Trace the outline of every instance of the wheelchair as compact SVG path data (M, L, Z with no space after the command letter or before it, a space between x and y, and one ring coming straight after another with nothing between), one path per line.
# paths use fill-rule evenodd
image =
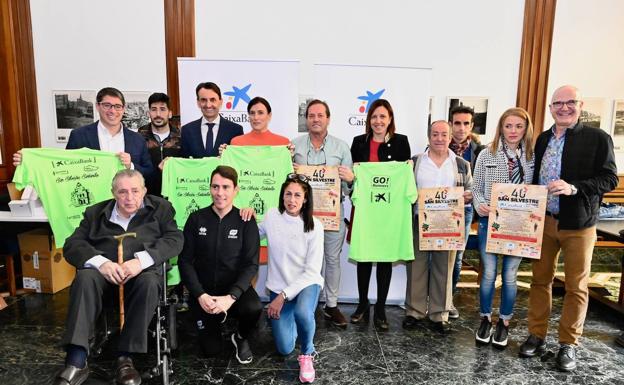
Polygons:
M154 337L154 345L156 352L156 359L153 367L142 373L142 379L147 380L161 377L163 385L170 385L170 378L173 374L172 361L172 353L177 347L177 331L176 327L177 317L177 301L168 297L167 282L167 273L170 267L167 263L163 263L162 268L163 289L160 296L153 320L148 328L148 336ZM96 358L102 355L104 346L111 338L116 328L111 324L111 318L108 310L117 308L112 303L113 298L111 298L111 307L103 309L94 329L90 343L91 357ZM107 373L94 371L95 374L101 377L108 377Z

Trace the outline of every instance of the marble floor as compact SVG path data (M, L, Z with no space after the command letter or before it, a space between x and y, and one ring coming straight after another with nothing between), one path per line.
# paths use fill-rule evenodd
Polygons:
M371 322L360 325L349 325L345 331L327 323L317 314L316 348L319 354L316 361L317 384L600 384L624 384L624 349L613 342L624 328L624 317L592 302L585 325L585 330L578 353L579 359L578 369L573 373L557 372L554 363L556 348L556 326L560 314L561 296L556 296L548 341L549 352L540 359L519 359L516 352L526 336L527 290L520 289L508 349L498 350L490 346L476 346L473 337L478 324L475 289L462 289L455 301L462 318L452 322L452 331L447 335L440 335L425 325L414 331L401 329L402 310L395 306L388 307L389 332L377 332ZM61 337L68 298L68 289L54 295L25 295L11 301L8 308L0 312L0 384L50 384L65 355L57 344ZM174 384L298 384L298 366L295 353L285 358L276 356L269 328L263 318L251 342L254 360L250 365L239 365L229 344L221 357L213 359L198 358L194 337L189 326L188 313L179 313L179 349L174 353ZM100 358L89 361L94 372L85 384L111 384L107 374L112 366L112 352L106 350ZM137 367L146 369L154 358L148 354L137 359ZM354 310L354 305L341 305L347 316ZM159 384L155 379L144 383Z

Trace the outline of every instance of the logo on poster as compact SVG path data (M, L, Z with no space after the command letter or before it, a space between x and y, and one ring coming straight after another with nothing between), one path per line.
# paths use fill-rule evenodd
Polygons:
M366 89L366 95L361 95L357 97L358 102L357 113L348 115L348 124L351 126L366 126L366 116L372 103L377 100L382 96L386 89L382 89L376 92L372 92Z
M243 87L232 85L231 90L223 93L227 96L224 107L223 116L229 120L238 123L248 123L249 120L245 105L249 103L251 99L248 94L252 84L250 83Z

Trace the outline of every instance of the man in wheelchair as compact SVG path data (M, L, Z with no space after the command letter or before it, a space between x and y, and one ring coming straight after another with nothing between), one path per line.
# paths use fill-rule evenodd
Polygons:
M182 251L183 237L174 220L174 211L169 201L147 194L143 176L136 170L126 169L118 172L112 180L113 199L96 204L86 209L80 225L65 242L64 253L66 260L78 269L70 290L70 300L66 324L66 331L62 341L67 353L64 368L55 379L55 385L80 384L86 380L89 374L87 359L89 351L89 338L102 308L102 296L120 285L124 286L125 323L120 333L115 376L117 384L132 385L141 383L141 376L134 367L130 354L147 352L147 329L159 301L159 291L163 289L162 264ZM119 241L114 238L127 232L137 233L135 237L126 237L123 243L123 263L117 263Z
M184 247L179 259L179 268L183 282L191 294L189 305L197 326L200 346L204 354L211 356L219 354L222 349L221 325L230 315L238 320L238 330L229 337L235 348L237 360L242 364L251 363L253 357L247 339L255 327L262 312L262 304L251 282L258 270L259 246L259 235L256 220L233 206L233 201L238 191L236 170L227 166L218 166L211 175L210 190L213 202L210 206L199 210L190 215L184 227Z

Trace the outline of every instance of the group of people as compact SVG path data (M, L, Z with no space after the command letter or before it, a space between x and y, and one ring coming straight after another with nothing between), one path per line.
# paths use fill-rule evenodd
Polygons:
M218 85L208 82L196 86L197 104L203 116L179 129L171 125L169 98L160 92L149 96L150 124L133 133L120 124L125 105L122 93L113 88L102 89L96 97L100 121L72 131L67 149L85 147L116 152L127 169L119 172L112 183L113 199L88 208L77 231L65 242L65 256L78 270L72 289L64 343L67 350L66 366L58 376L56 384L80 384L87 376L88 336L102 307L101 294L120 284L126 285L127 320L121 335L116 373L118 384L140 384L140 377L132 364L131 353L147 351L146 329L155 307L159 285L157 266L178 253L182 281L190 293L192 311L203 352L208 355L218 354L222 347L221 324L230 316L238 320L238 328L230 337L240 364L250 363L253 357L248 340L264 309L253 284L258 268L260 238L268 238L268 312L278 353L288 355L299 341L300 381L313 382L315 310L320 297L324 300L323 317L343 329L349 323L337 306L340 283L340 258L347 228L342 220L338 231L325 231L321 222L312 216L313 196L306 175L291 173L281 186L277 209L270 209L261 223L256 223L252 210L232 206L239 185L236 170L219 165L211 175L210 188L213 204L190 215L182 233L177 229L171 204L158 196L160 172L167 157L217 157L225 145L289 145L296 171L298 165L338 166L342 189L341 202L352 192L355 178L352 168L354 162L411 161L417 188L464 186L466 238L473 219L478 217L482 273L479 292L481 321L475 332L476 341L506 347L516 294L516 277L521 258L485 252L491 188L494 183L534 184L548 186L548 201L540 260L533 261L528 320L529 335L520 348L520 356L531 357L543 352L551 308L551 290L559 254L563 250L566 292L559 327L559 351L556 364L562 371L576 368L575 347L582 332L588 301L588 282L599 205L602 195L616 187L618 182L611 136L578 121L583 104L578 88L563 85L554 92L549 107L555 124L535 139L530 115L521 108L509 108L500 117L493 142L484 147L472 133L475 112L464 105L451 110L450 121L435 121L427 128L428 148L413 158L407 136L397 133L392 106L384 99L375 100L368 110L365 133L354 138L351 146L328 133L331 112L326 102L313 99L306 108L307 133L290 141L269 131L271 108L267 100L258 96L247 103L252 131L244 135L241 127L218 114L223 101ZM449 332L449 319L460 317L453 303L463 253L419 250L418 205L414 205L413 226L414 260L407 263L406 313L402 327L412 330L428 318L437 331ZM389 329L385 308L392 275L392 262L379 262L376 269L377 293L373 319L377 330ZM373 262L357 262L358 307L350 317L350 323L361 323L370 315L369 287ZM124 264L116 264L116 241L110 237L130 230L142 235L124 244ZM498 260L502 259L502 292L497 323L492 323L493 303ZM14 154L14 163L21 163L20 153Z

